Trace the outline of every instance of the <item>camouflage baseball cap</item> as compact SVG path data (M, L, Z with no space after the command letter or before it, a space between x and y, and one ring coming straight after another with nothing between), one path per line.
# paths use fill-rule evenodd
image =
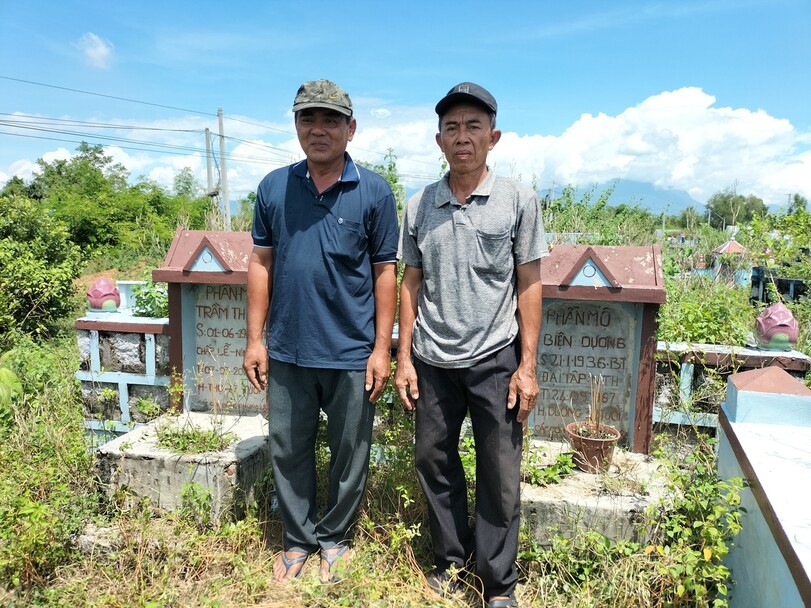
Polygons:
M328 80L305 81L299 88L294 101L293 108L294 112L310 108L326 108L335 110L347 116L352 116L352 103L347 93L336 84Z

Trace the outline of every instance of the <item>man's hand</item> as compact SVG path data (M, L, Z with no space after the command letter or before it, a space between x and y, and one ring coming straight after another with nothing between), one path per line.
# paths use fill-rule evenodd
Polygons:
M391 371L391 359L388 350L377 348L372 353L367 361L365 380L365 390L372 391L369 399L370 403L374 403L379 399L386 387Z
M417 374L410 356L398 357L395 375L395 385L401 400L408 411L413 411L416 406L416 402L419 397Z
M523 423L526 431L528 416L534 408L538 397L539 389L536 376L534 371L520 365L511 378L508 394L507 408L511 409L515 408L516 402L519 403L519 410L517 414L517 420Z
M260 342L247 345L243 360L243 368L251 385L258 391L264 390L267 385L268 361L268 355L266 347Z

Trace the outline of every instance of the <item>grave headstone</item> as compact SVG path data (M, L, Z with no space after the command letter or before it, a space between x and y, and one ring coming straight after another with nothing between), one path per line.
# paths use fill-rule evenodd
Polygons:
M170 317L170 367L182 377L184 406L186 410L238 414L266 413L266 394L253 389L246 379L242 366L246 335L246 297L247 267L252 246L251 233L178 230L163 266L153 271L153 280L168 282Z
M636 311L634 307L618 302L585 302L551 299L544 303L537 372L539 384L539 397L535 417L535 433L550 440L565 441L564 427L568 422L585 420L588 416L590 400L590 376L603 376L605 384L603 396L603 420L621 430L625 441L630 427L631 399L635 389L631 373L634 368L634 355L636 343Z
M530 431L538 438L560 441L565 439L564 427L568 422L587 419L591 400L589 376L603 376L605 383L602 405L604 420L622 433L621 441L635 452L648 452L651 438L656 343L654 338L658 308L665 298L659 247L610 247L571 245L556 245L542 262L543 304L537 359L539 396L536 407L529 420Z

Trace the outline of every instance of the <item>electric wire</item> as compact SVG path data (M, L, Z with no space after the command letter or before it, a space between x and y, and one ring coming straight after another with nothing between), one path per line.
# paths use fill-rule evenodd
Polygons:
M156 149L154 144L147 142L140 145L127 145L126 143L119 145L116 141L116 147L125 150L139 151L182 156L189 156L190 154L197 153L204 157L206 153L205 149L180 146L173 146L163 149ZM261 165L282 166L289 164L287 161L254 156L226 153L226 158L238 162L242 162ZM78 139L70 139L55 137L17 133L0 130L0 135L7 135L26 138L78 144L87 143L94 143L86 138ZM218 155L212 153L212 157L216 160ZM145 144L152 147L143 147ZM170 149L173 147L179 149Z
M80 126L90 128L102 128L168 132L191 133L202 133L205 129L173 129L162 127L158 127L138 125L128 125L104 123L92 121L84 121L76 119L70 119L40 116L17 113L6 113L0 112L0 116L19 117L33 120L24 120L16 121L9 119L0 119L10 125L27 125L31 124L36 125L50 125L54 123L69 126Z
M143 105L168 109L199 115L217 117L216 113L145 101L119 96L100 93L24 79L0 75L0 79L29 85L38 86L71 92ZM223 119L242 123L285 134L295 136L295 132L266 125L245 119L223 115ZM412 163L432 166L436 163L413 158L398 156L396 159ZM355 147L354 150L371 154L384 159L389 152L382 152L363 148ZM435 175L423 176L430 180L435 179ZM422 177L414 174L408 176L422 179ZM400 177L406 177L402 173Z
M189 113L200 114L210 116L217 116L217 114L174 106L149 102L123 97L99 93L61 86L44 83L0 75L0 79L61 90L127 102L132 103L181 111Z

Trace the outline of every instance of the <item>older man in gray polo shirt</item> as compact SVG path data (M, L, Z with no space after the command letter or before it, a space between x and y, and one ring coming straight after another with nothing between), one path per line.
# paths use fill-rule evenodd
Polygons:
M477 84L463 83L454 87L435 107L440 120L436 140L451 167L442 180L428 186L408 200L402 227L398 257L406 265L401 288L399 351L395 382L406 408L416 410L416 469L428 501L435 567L427 582L442 594L454 588L453 572L473 562L490 608L517 607L515 594L520 505L520 467L524 426L537 398L536 353L541 317L540 258L548 254L538 200L534 192L521 183L495 175L487 166L487 156L502 136L495 126L497 103L491 94ZM458 451L461 427L466 414L470 413L477 456L475 530L469 527L465 476Z

